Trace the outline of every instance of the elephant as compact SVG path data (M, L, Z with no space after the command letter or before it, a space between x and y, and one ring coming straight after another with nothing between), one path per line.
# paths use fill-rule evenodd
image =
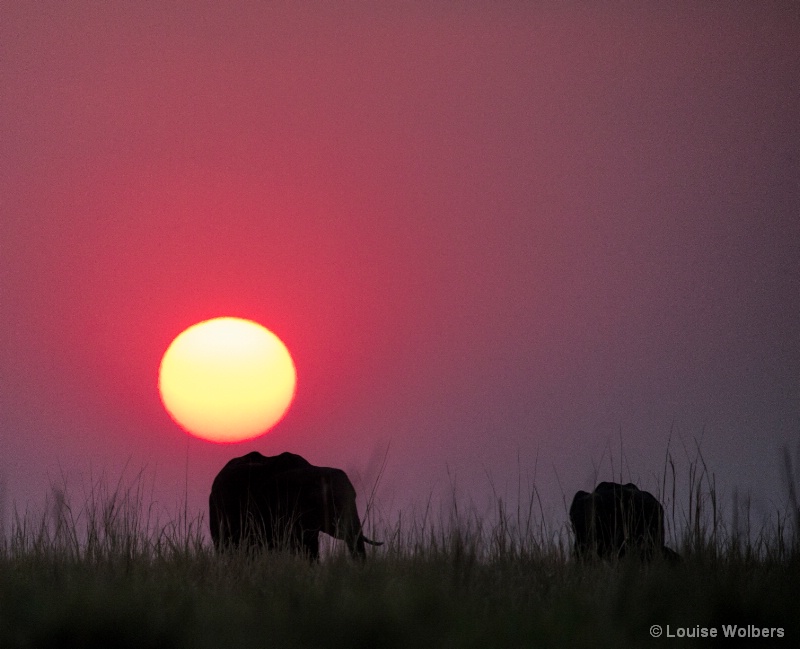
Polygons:
M679 555L664 544L664 512L661 503L651 494L630 483L624 485L612 482L600 482L592 493L577 491L568 512L575 535L574 555L579 558L595 556L602 558L620 558L624 556L637 556L648 561L659 554L669 561L674 562L680 559Z
M288 452L275 456L265 456L257 451L228 461L214 480L209 499L210 530L216 551L239 547L249 548L286 549L295 553L304 553L313 561L319 560L319 533L323 532L346 542L352 557L365 560L365 544L383 545L364 536L356 505L356 492L345 472L340 469L314 466L302 457Z

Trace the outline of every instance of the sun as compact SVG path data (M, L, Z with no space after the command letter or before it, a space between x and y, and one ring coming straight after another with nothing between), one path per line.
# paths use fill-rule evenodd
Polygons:
M238 442L258 437L272 428L283 418L293 399L296 387L296 370L288 349L276 335L253 321L231 317L222 317L200 322L188 328L176 337L165 352L160 365L158 386L162 401L168 413L186 432L203 439L220 443Z

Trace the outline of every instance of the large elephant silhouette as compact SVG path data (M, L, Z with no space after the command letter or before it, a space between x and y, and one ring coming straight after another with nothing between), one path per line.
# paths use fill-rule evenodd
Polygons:
M323 532L346 542L352 557L365 559L365 543L383 545L364 536L356 505L356 492L344 471L334 468L314 466L299 455L285 452L277 456L265 456L257 452L230 460L217 475L213 483L209 500L210 530L215 547L218 551L233 547L280 549L307 554L312 561L319 559L319 533Z
M575 536L574 552L576 557L583 558L594 556L602 558L620 558L624 556L637 556L644 559L650 559L659 554L669 561L679 561L679 555L664 545L664 512L661 503L651 494L630 483L624 485L612 482L600 482L592 493L578 491L575 495L569 511L570 518Z

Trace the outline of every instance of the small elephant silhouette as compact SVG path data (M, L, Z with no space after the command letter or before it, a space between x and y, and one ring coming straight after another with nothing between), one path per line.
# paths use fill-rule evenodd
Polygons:
M594 556L602 558L619 558L632 555L648 560L659 554L671 562L681 559L678 554L664 545L664 508L654 496L630 483L624 485L611 482L600 482L592 493L577 491L570 507L569 514L575 536L574 554L579 558Z

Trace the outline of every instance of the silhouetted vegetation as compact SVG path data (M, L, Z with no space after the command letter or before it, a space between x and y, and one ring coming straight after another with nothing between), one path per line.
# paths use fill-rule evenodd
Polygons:
M383 525L376 523L373 502L370 528L387 543L383 549L371 551L365 563L351 561L345 547L333 544L319 565L285 553L232 552L217 556L210 544L203 515L160 522L145 501L140 479L128 486L95 484L78 507L63 487L52 491L47 513L37 518L18 513L0 546L0 647L349 647L634 647L675 645L676 639L650 637L651 624L675 630L733 626L782 629L785 637L762 641L761 646L794 646L800 636L800 561L795 468L787 451L784 459L787 488L786 507L760 529L749 529L741 511L724 523L713 479L699 453L689 468L686 503L674 503L676 463L667 455L662 491L672 543L685 559L678 565L637 560L577 562L571 556L572 538L566 525L553 529L537 515L538 507L508 509L499 498L495 517L482 518L454 503L442 516L423 515ZM707 645L709 638L683 640L681 646Z

